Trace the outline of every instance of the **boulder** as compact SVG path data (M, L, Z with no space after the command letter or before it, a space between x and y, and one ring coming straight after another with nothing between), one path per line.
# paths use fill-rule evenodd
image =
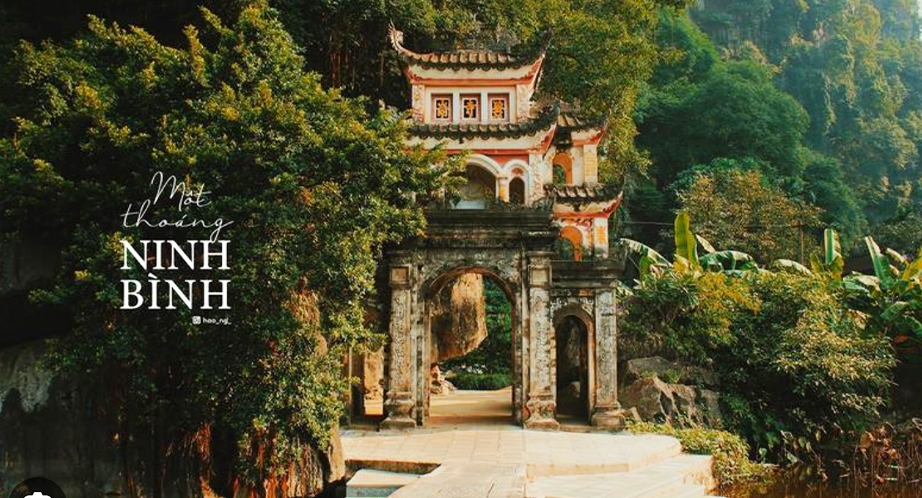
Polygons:
M719 383L715 373L705 368L685 365L681 363L667 360L658 356L629 359L622 368L623 384L629 384L643 378L655 376L667 382L691 385L716 387Z
M453 358L460 357L477 348L487 336L486 319L486 304L482 275L470 273L463 275L446 285L434 300L432 317L433 347L432 363L437 363Z
M455 386L449 381L446 378L442 373L438 365L433 365L430 372L431 383L430 388L430 393L433 395L442 395L449 394L456 390Z
M667 383L654 375L640 378L625 387L620 393L620 402L625 406L636 410L637 416L644 421L671 425L681 427L694 425L715 428L722 427L722 418L719 406L719 393L689 385Z

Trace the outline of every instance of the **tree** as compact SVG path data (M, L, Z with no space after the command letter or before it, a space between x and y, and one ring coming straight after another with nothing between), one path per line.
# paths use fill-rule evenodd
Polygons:
M414 197L437 190L448 170L431 166L443 156L405 147L402 119L388 112L367 115L365 103L322 88L317 74L304 72L304 60L274 14L263 2L245 7L233 25L225 25L206 9L204 34L189 26L186 49L166 47L140 28L124 29L92 17L88 32L69 44L20 45L18 82L36 104L17 121L16 136L0 140L0 207L5 235L18 238L39 237L63 250L63 263L53 288L34 293L40 303L63 303L74 314L75 330L57 343L55 359L62 368L90 372L105 381L122 424L118 442L130 446L132 431L157 431L162 465L177 455L198 455L203 474L220 495L230 495L233 481L271 495L288 479L309 476L312 452L324 449L339 416L347 381L340 373L340 358L349 347L360 348L377 338L363 327L362 300L370 291L381 244L420 233L425 221ZM209 239L213 228L150 228L123 224L119 214L146 197L155 172L174 175L185 188L210 190L209 202L185 213L191 218L233 221L219 236L229 241L230 272L183 269L149 273L138 267L122 271L122 241ZM191 310L121 310L120 280L229 278L229 326L194 326ZM153 203L145 218L172 220L180 216L174 204ZM218 440L231 441L230 448L218 446Z
M762 161L767 175L773 178L800 176L802 165L797 161L798 152L808 121L807 114L795 100L774 87L767 71L754 63L723 63L711 70L701 83L690 88L682 86L675 88L666 87L662 93L650 99L649 107L643 110L640 144L650 151L661 182L666 185L672 182L681 171L694 164L706 164L719 157L738 159L754 158Z
M790 199L778 189L767 185L762 175L754 171L741 171L731 168L719 168L720 162L714 162L714 171L695 173L689 187L677 193L681 208L688 211L701 236L724 247L730 247L753 255L757 260L766 261L782 258L801 259L802 251L809 251L814 243L810 234L812 228L818 227L820 210L806 203Z

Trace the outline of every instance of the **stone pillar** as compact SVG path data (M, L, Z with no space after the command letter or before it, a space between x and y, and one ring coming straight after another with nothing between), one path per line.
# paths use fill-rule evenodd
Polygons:
M529 368L530 372L526 406L528 414L524 424L526 428L558 430L559 425L555 418L556 406L553 372L555 353L552 342L554 333L552 319L550 313L550 297L549 290L551 279L549 255L543 253L529 257L527 293L529 316L527 321L531 340Z
M497 197L503 202L509 203L510 199L509 184L511 179L508 177L498 177L497 179L498 193Z
M416 423L411 416L414 405L413 388L413 346L411 324L411 310L412 302L409 266L395 266L390 269L391 303L389 330L390 341L389 348L389 368L384 407L386 417L381 424L381 429L404 429L416 427Z
M625 417L617 398L617 327L615 309L614 289L605 289L597 292L595 301L595 340L596 362L595 389L596 397L594 409L590 419L591 425L611 429L623 429Z
M592 218L592 224L589 230L591 231L591 240L593 245L592 252L596 259L608 259L609 255L608 226L608 218Z

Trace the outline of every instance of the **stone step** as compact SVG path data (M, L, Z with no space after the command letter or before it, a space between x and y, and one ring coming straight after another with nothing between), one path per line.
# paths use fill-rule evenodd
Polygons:
M711 475L711 456L681 454L658 462L638 470L623 472L546 477L533 479L527 485L526 498L593 498L602 496L616 498L653 498L704 497L713 486L713 479Z
M352 478L347 482L346 495L347 498L384 498L390 496L399 489L415 482L420 478L420 474L415 474L391 472L369 469L363 469L356 472Z

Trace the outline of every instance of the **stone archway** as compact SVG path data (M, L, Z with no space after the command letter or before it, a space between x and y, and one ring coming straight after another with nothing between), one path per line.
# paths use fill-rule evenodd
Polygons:
M425 282L422 288L423 294L420 299L425 303L424 320L425 337L429 340L423 344L423 355L429 358L430 369L426 381L420 385L420 396L424 396L425 400L422 419L418 418L417 423L424 424L430 415L432 376L432 364L437 362L442 358L443 348L454 349L463 349L470 338L457 337L458 344L447 345L443 342L445 330L438 330L440 324L435 323L440 317L436 311L444 311L439 309L444 304L439 302L444 299L443 294L446 288L457 283L466 277L477 276L484 280L489 279L499 287L510 305L511 346L509 351L512 383L509 415L520 424L522 422L521 401L523 383L522 368L525 363L522 353L517 303L521 301L518 292L518 287L505 279L498 270L479 266L465 266L450 269L430 281Z
M581 306L572 304L559 309L555 314L554 320L556 357L555 380L558 413L588 422L594 408L595 364L595 335L593 318Z
M409 428L425 423L428 394L431 341L428 302L441 286L462 273L475 272L487 275L499 282L514 307L513 376L513 410L516 422L528 427L556 429L553 377L553 331L550 306L551 260L558 230L553 225L549 207L538 207L533 209L506 211L487 210L480 211L434 210L427 213L428 227L426 235L392 250L387 254L390 320L385 379L385 418L381 428Z

